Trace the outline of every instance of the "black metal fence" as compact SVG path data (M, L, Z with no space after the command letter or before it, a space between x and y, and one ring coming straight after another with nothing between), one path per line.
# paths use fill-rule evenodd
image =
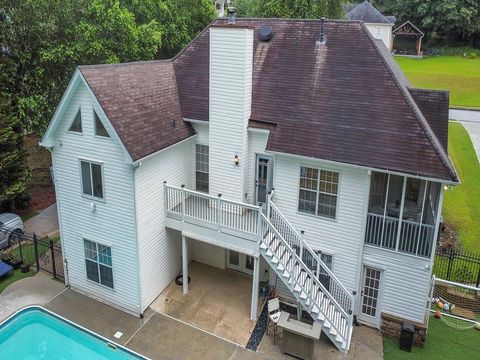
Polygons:
M452 248L447 249L445 248L437 247L435 255L433 270L434 275L442 279L479 287L480 283L480 254L470 253Z
M2 252L1 258L3 262L10 264L15 269L21 269L25 272L32 270L37 272L44 271L52 274L54 278L64 279L64 270L61 246L59 238L46 238L40 239L34 234L16 233L10 236L10 246Z

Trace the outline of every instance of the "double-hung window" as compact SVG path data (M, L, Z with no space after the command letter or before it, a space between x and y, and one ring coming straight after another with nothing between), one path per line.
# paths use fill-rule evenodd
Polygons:
M107 246L84 239L86 270L87 278L90 280L111 288L114 288L113 280L112 259L111 248Z
M300 171L299 198L298 209L299 211L332 219L336 218L337 199L338 195L339 173L332 171L322 170L301 166Z
M196 190L208 193L209 191L209 147L206 145L196 144Z
M104 197L103 178L102 169L102 165L97 163L81 160L81 170L82 192L83 194L94 198L103 199Z

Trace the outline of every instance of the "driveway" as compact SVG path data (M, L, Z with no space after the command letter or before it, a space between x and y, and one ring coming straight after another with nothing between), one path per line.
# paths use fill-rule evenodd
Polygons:
M40 239L47 236L53 237L58 236L58 232L59 228L58 221L57 209L56 202L44 210L39 214L26 221L24 225L25 227L25 232L29 234L35 233Z
M462 124L469 134L473 145L475 149L479 163L480 161L480 111L466 110L462 110L450 109L450 119L458 121Z
M455 120L465 122L480 122L480 111L470 110L450 109L449 117L451 120Z

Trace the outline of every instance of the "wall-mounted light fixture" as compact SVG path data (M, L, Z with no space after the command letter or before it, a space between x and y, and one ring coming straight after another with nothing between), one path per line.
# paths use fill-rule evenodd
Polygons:
M239 159L238 154L235 154L234 159L234 164L238 166L239 164Z

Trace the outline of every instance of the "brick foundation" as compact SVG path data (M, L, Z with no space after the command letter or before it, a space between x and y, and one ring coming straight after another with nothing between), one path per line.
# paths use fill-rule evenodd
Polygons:
M406 320L396 316L382 312L381 315L381 331L383 336L394 338L399 340L400 338L402 327L403 322L407 322L412 323L415 327L415 332L413 341L415 346L423 347L425 343L426 335L426 324L423 324Z

